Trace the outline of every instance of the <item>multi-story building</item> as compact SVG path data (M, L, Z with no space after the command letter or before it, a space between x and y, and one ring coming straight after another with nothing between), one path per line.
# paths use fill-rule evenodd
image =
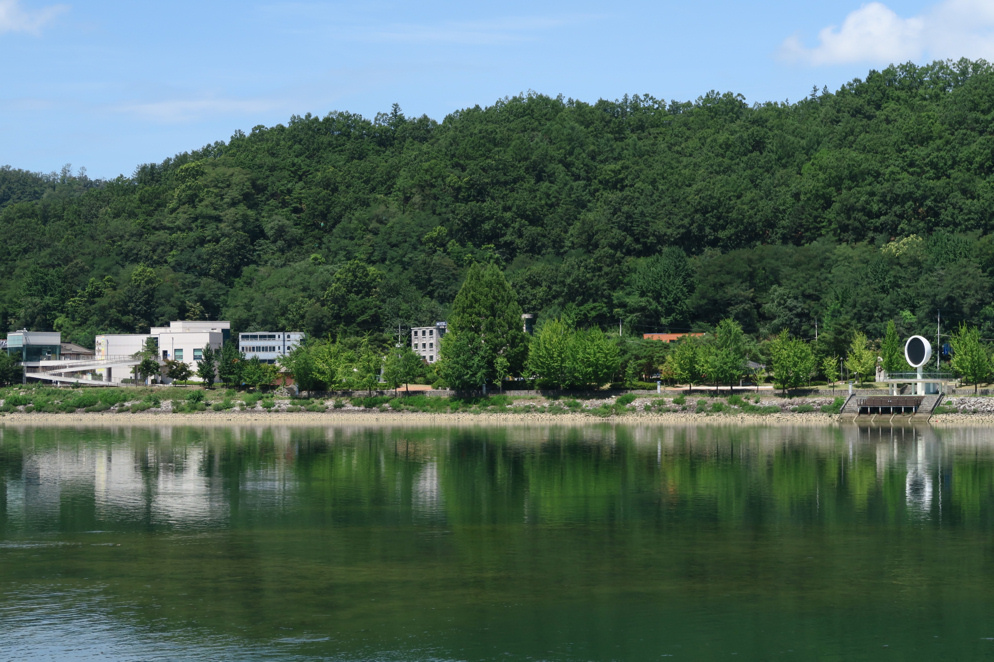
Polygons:
M428 363L431 364L438 360L440 351L440 341L446 332L448 323L444 322L436 322L434 326L422 327L413 327L411 330L411 337L412 349Z
M144 349L146 340L151 337L157 340L159 359L181 361L187 364L195 376L198 361L202 360L203 347L209 346L215 350L219 350L226 339L230 338L230 321L172 321L168 327L152 327L149 334L104 334L96 337L95 358L99 360L111 360L133 355ZM119 370L108 367L96 370L98 380L113 381L122 376L113 374L112 370Z
M302 332L274 332L261 331L240 333L238 342L240 351L248 358L257 358L263 362L272 364L277 362L279 358L286 355L303 342L306 334Z

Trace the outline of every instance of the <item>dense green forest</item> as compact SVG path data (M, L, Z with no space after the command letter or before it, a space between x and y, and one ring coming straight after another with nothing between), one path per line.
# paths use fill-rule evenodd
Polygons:
M485 262L501 267L524 309L547 319L567 313L582 326L622 327L632 333L705 329L731 317L749 334L768 336L786 329L801 338L813 338L816 325L829 353L842 354L855 329L880 339L889 320L902 332L934 333L938 311L949 329L964 320L994 338L994 69L989 63L964 61L888 67L833 92L823 89L798 102L748 105L736 94L711 92L692 102L666 102L646 95L591 103L531 94L454 112L442 121L406 117L398 107L371 120L346 112L291 118L286 125L262 127L136 170L132 176L102 182L68 169L48 176L0 167L0 327L60 330L67 339L90 345L96 333L140 331L172 319L229 319L235 331L294 328L316 336L385 332L444 319L470 265Z

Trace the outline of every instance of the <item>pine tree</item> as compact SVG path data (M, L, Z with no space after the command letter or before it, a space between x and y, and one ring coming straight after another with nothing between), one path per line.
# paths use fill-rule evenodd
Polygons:
M207 389L212 388L216 378L217 360L216 352L210 345L206 345L202 351L202 356L201 360L197 361L197 374L203 381Z

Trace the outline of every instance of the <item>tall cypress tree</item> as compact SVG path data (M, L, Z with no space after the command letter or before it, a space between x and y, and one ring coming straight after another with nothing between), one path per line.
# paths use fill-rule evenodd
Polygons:
M890 320L887 325L886 330L886 334L881 346L882 368L888 373L899 372L908 365L904 358L901 344L894 321Z
M453 302L452 313L448 322L448 333L443 337L439 373L449 386L457 390L476 390L497 377L496 360L502 356L506 362L505 372L516 375L522 367L527 351L527 341L521 327L521 309L513 292L501 271L495 265L481 266L475 263L469 270L466 279Z

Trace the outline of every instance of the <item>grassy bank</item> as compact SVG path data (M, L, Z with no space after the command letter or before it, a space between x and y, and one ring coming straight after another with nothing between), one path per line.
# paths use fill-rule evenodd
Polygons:
M558 415L563 414L582 414L597 418L658 414L757 415L818 412L837 415L844 401L843 397L817 396L789 398L769 393L722 396L702 394L639 395L629 394L607 397L547 397L532 395L499 394L479 397L435 397L418 394L402 395L380 395L327 398L296 398L271 393L249 392L226 389L129 387L98 389L27 386L0 389L0 415L11 413L67 414L90 413L185 413L239 411L291 413L295 412L372 411L387 413L468 414L489 414L502 413Z

